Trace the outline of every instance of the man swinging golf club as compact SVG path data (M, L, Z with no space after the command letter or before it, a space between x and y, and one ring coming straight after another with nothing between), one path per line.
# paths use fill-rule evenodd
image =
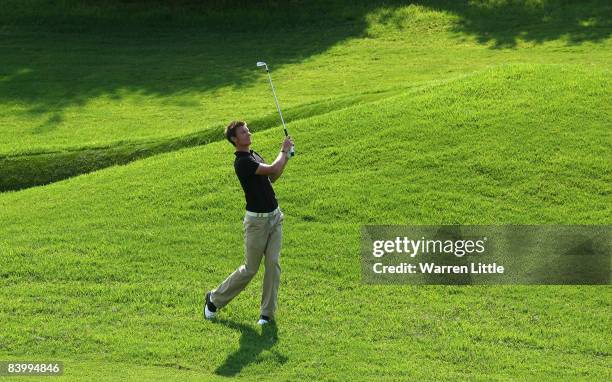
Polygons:
M271 183L277 181L282 174L289 158L288 154L293 144L289 136L285 137L278 155L272 164L266 164L261 156L251 149L251 134L245 121L233 121L225 129L225 138L236 147L234 167L245 194L247 211L243 222L244 234L245 263L239 267L215 289L206 293L204 312L207 319L214 318L218 309L226 305L247 286L258 270L262 257L265 257L265 270L261 303L259 325L267 324L273 319L276 308L281 269L279 261L282 239L282 223L284 216L278 205Z
M285 136L280 153L271 165L266 164L261 156L251 149L251 134L245 121L233 121L225 128L225 138L236 147L234 167L246 197L246 214L243 222L244 236L245 262L214 290L206 293L204 312L207 319L214 318L218 309L226 305L243 290L258 271L262 256L265 256L265 268L259 325L267 324L273 319L276 307L281 270L279 260L282 241L282 223L284 216L278 205L271 183L275 182L281 176L289 158L295 155L293 142L289 136L276 95L268 67L265 62L257 62L257 67L265 68L284 130Z

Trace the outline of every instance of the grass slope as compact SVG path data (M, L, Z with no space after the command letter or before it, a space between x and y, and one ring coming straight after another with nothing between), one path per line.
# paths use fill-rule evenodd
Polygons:
M154 375L160 366L168 377L180 379L238 376L248 379L294 380L311 379L340 380L454 379L495 380L528 379L605 380L610 378L609 318L611 290L607 287L393 287L360 285L359 229L362 224L571 224L610 224L610 105L610 75L606 70L586 70L574 65L529 65L501 66L390 98L291 123L298 153L275 188L286 217L282 282L277 331L261 333L255 325L261 282L260 276L222 313L220 323L205 322L201 316L201 296L235 268L241 260L242 192L233 174L231 149L225 141L169 153L45 186L1 195L0 268L0 357L68 359L66 378L139 379L139 373ZM281 140L278 130L255 133L255 148L270 158Z
M0 156L0 192L14 190L18 190L50 183L115 165L120 165L161 153L204 144L224 139L220 128L206 130L173 138L132 143L128 142L111 144L106 147L66 149L53 152L29 153L14 155ZM384 92L362 93L357 95L310 103L284 110L292 116L293 121L338 110L355 104L369 102L396 94L400 91L398 90ZM253 130L261 131L278 125L279 117L277 113L249 120L249 125L256 126Z
M7 0L0 14L0 175L0 191L43 184L115 164L120 164L161 152L209 141L230 119L243 118L254 122L274 118L274 108L265 75L254 67L255 61L264 59L270 63L282 105L289 121L300 117L292 112L311 104L368 93L392 92L443 78L451 78L504 63L572 63L603 71L612 59L610 40L612 7L605 1L570 2L558 1L494 1L460 2L452 1L286 2L265 2L267 7L242 1L194 2L81 2L77 1ZM268 125L251 124L255 130Z

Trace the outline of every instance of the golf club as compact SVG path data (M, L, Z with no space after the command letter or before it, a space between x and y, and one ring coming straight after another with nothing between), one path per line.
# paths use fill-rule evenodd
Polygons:
M257 67L264 67L268 75L269 81L273 94L276 105L283 125L285 136L288 136L288 132L285 123L275 92L275 90L268 67L266 63L261 61L256 63ZM288 155L290 157L296 156L295 155L294 145L292 145Z

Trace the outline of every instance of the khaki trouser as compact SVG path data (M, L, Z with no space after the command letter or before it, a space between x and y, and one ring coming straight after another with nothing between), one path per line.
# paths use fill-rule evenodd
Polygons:
M281 269L279 260L282 242L282 222L285 215L280 211L275 215L264 217L255 217L246 215L243 222L244 228L244 241L245 263L239 267L222 282L216 289L211 292L211 301L218 308L225 306L245 288L258 271L262 256L265 256L265 270L263 284L263 289L260 314L273 318L276 308Z

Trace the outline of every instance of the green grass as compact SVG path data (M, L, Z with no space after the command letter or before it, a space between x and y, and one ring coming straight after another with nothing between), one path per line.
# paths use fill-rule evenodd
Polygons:
M320 2L268 7L242 5L228 13L223 1L203 8L152 6L111 2L102 6L77 4L73 2L9 1L0 20L0 105L3 114L0 129L0 191L44 184L115 164L121 164L176 147L176 141L188 146L221 138L220 129L232 119L240 118L255 122L275 119L274 107L264 72L258 71L254 62L263 59L270 63L280 100L289 121L301 116L291 112L297 109L310 116L319 111L307 109L309 104L321 105L339 98L355 97L364 93L383 94L475 72L504 63L554 63L587 66L595 70L606 69L612 59L609 39L612 8L602 0L575 5L537 0L520 5L501 2L482 2L470 7L452 2L416 2L412 4L367 2L353 7L341 2ZM43 166L37 156L32 158L38 171L22 159L32 154L45 154ZM255 130L267 128L271 124L250 123Z
M56 151L0 156L0 165L2 177L0 179L0 191L16 190L50 183L110 166L123 164L160 153L178 150L182 148L206 144L224 139L219 129L210 129L169 139L138 142L125 142L98 147L86 148L66 148ZM367 102L397 94L398 90L382 92L364 93L355 96L341 97L331 100L309 103L284 110L292 115L294 121L316 115L326 114L333 110L338 110L358 103ZM261 131L276 126L279 120L277 113L248 121L253 126L257 126L257 130Z
M552 223L609 224L609 159L609 132L601 130L602 108L610 88L604 76L552 66L509 66L367 105L293 123L300 153L276 188L287 215L278 339L273 352L266 348L251 363L249 349L259 349L254 323L261 280L257 280L222 313L231 325L203 322L200 311L202 292L217 283L240 262L242 195L231 168L231 148L224 142L162 155L47 186L4 195L0 202L4 212L2 290L3 352L15 356L30 354L142 365L178 365L212 376L239 347L240 325L245 325L242 355L234 365L245 377L351 379L396 378L406 372L417 378L523 379L532 377L605 379L609 372L609 287L373 287L359 284L359 224L464 224ZM254 135L258 147L273 152L279 135L271 130ZM571 117L581 110L582 129L575 129ZM339 134L330 125L352 126L349 134ZM373 316L367 300L378 302ZM352 154L357 153L359 167L349 160ZM586 91L572 94L573 86L581 86ZM534 97L542 101L523 108Z
M249 380L610 380L610 286L376 286L360 284L359 233L362 224L610 224L612 87L606 59L610 57L610 38L575 42L578 35L556 25L532 26L540 35L496 31L507 38L484 42L473 36L476 29L459 29L471 10L452 14L452 7L432 10L424 6L395 10L402 16L372 26L367 35L353 37L293 62L286 62L273 74L284 97L298 154L274 188L286 216L277 333L256 327L262 275L221 312L219 323L202 320L202 293L218 284L241 260L243 195L232 168L232 148L223 141L167 152L45 186L0 194L0 359L64 359L67 380L159 380L224 380L229 376ZM203 122L170 133L161 128L156 116L142 111L200 95L217 108L205 117L193 106L176 107L162 118L190 115L213 126L223 115L222 108L233 113L244 112L265 126L254 135L254 147L268 159L277 151L282 134L273 124L270 97L263 77L206 92L204 82L168 93L149 91L159 81L143 82L126 91L133 94L102 105L100 95L84 92L89 101L52 107L53 111L89 122L94 112L123 110L120 118L101 118L110 130L98 126L72 135L58 128L22 147L58 151L131 142L131 133L112 129L126 117L148 126L149 142L158 144L205 131ZM32 128L37 118L31 111L6 115ZM26 109L44 106L42 99L13 96ZM21 134L3 132L18 153ZM384 12L373 8L366 19L380 19ZM59 76L57 90L65 89L69 79ZM89 134L105 136L98 143L84 138ZM72 43L73 32L57 32ZM107 77L113 85L122 68ZM239 93L238 104L223 103ZM98 87L100 94L110 94L111 87ZM412 16L420 22L401 27ZM31 79L24 79L24 87L34 87ZM513 45L495 43L513 40Z

